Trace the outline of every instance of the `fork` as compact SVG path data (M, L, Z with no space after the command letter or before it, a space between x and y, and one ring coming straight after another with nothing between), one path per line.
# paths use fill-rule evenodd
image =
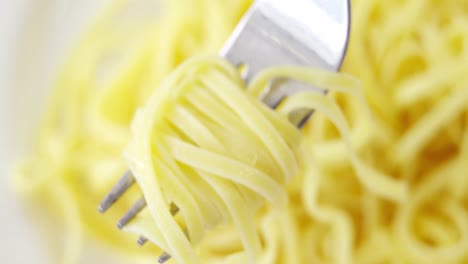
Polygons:
M264 69L274 66L285 65L291 65L313 67L337 72L341 66L347 48L350 26L350 0L257 0L252 5L237 26L225 45L220 54L222 56L238 67L243 67L243 77L245 82L249 83L255 75ZM327 92L317 87L313 87L291 80L275 80L260 99L271 108L276 108L283 98L301 91L314 91L322 93ZM99 212L103 213L115 203L135 181L130 171L127 171L106 196L98 207ZM146 205L146 200L142 196L125 214L117 223L117 227L121 229L135 217ZM300 108L289 116L290 121L299 128L303 126L311 115L312 111ZM160 264L164 263L172 257L164 251L157 260ZM171 204L170 209L171 214L175 215L179 210L176 204ZM140 237L137 242L142 245L148 240L144 237Z

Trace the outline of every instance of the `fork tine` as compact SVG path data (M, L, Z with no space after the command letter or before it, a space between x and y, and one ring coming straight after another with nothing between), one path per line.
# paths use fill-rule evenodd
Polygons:
M158 262L161 264L166 262L167 261L171 258L171 255L166 252L163 252L158 258ZM188 239L189 238L189 234L187 229L185 228L183 231L185 235L186 235Z
M143 196L137 200L137 201L125 214L118 222L117 225L118 228L121 229L131 221L146 205L146 202Z
M145 208L146 204L146 202L143 196L137 200L137 201L125 214L118 222L117 225L118 228L121 229L126 225L141 211ZM179 209L174 203L170 203L170 211L171 215L175 215L179 210Z
M179 208L173 203L171 203L170 206L170 212L173 216L177 214L179 210ZM149 240L146 237L142 236L140 236L137 241L138 245L142 246Z
M140 236L137 241L137 242L139 246L143 246L148 240L146 237L142 236Z
M113 205L123 194L135 181L135 180L133 176L130 171L126 171L122 177L121 177L117 183L106 196L102 201L99 206L98 209L100 213L103 213Z
M171 258L171 254L170 256L167 252L163 252L158 258L158 263L161 264L165 263L167 261Z

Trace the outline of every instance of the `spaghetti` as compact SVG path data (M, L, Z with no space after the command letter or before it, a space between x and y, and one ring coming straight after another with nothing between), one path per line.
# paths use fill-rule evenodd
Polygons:
M293 78L316 86L320 84L332 91L336 89L358 93L356 82L351 78L316 70L289 67L267 70L254 81L251 87L245 88L237 69L222 59L203 56L190 59L175 70L155 91L144 107L138 111L132 124L133 138L126 153L128 163L145 197L152 220L145 219L148 215L141 216L126 230L132 230L148 238L181 263L198 263L193 247L202 239L204 231L225 223L234 222L249 263L254 263L262 253L260 239L256 234L254 216L265 199L278 210L287 206L287 196L284 187L298 171L295 154L302 136L288 121L287 116L295 110L307 107L327 114L336 123L347 142L352 164L363 183L371 190L387 198L403 202L406 194L403 184L373 170L357 156L350 141L345 119L333 101L323 95L312 92L298 94L286 99L275 111L267 108L256 97L247 95L246 90L259 95L267 82L274 78ZM170 214L170 204L178 205L184 220L180 224ZM152 222L154 226L147 226Z

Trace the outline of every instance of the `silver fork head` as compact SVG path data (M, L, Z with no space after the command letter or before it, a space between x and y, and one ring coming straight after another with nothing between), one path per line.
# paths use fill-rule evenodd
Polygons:
M245 80L248 84L255 75L266 68L282 65L290 65L314 67L337 72L341 66L347 48L350 26L350 0L257 0L240 22L221 52L221 54L235 65L241 65L245 67L244 76ZM265 92L262 99L268 106L275 108L283 98L298 92L312 90L319 92L326 92L318 87L312 87L297 82L281 80L281 84L273 84ZM289 119L300 128L303 124L306 116L310 115L310 111L299 111Z
M341 66L347 47L350 23L350 0L257 0L240 22L222 50L220 54L234 64L246 66L245 77L246 84L258 73L264 69L274 66L285 65L293 65L313 67L337 72ZM286 80L271 85L262 99L271 109L276 107L284 97L298 92L311 90L324 93L325 91L317 87L311 87L297 82ZM133 176L127 171L98 207L102 214L115 202L119 199L134 182ZM129 210L118 223L119 228L123 227L141 211L146 205L144 198L140 198ZM290 120L300 128L310 115L311 111L299 109ZM166 252L159 256L158 263L164 263L172 257ZM175 214L179 211L176 205L171 204L171 214ZM138 242L141 246L148 240L144 237L139 237Z
M313 67L334 71L338 70L342 63L347 47L350 25L350 4L348 0L257 0L241 20L221 51L221 55L236 65L247 65L248 71L245 78L247 83L260 71L269 67L283 65L297 65Z

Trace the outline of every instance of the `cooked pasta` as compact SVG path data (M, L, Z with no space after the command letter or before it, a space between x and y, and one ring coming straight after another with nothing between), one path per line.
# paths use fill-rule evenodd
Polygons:
M78 42L60 73L33 152L19 167L13 181L19 193L51 205L64 220L66 241L61 263L79 263L81 241L84 237L97 239L127 255L148 257L148 264L163 250L174 256L168 263L468 263L468 142L467 118L468 106L467 72L468 68L468 2L460 0L353 0L351 41L341 74L303 68L280 67L263 71L246 87L233 66L220 58L194 55L217 52L252 0L169 0L164 2L162 15L143 19L128 27L117 24L136 1L120 1L109 6ZM255 100L271 79L285 77L329 89L329 96L308 93L290 97L273 111ZM99 215L95 207L129 165L140 187L134 188L105 215ZM149 205L126 228L129 233L116 231L115 222L143 192ZM299 132L287 122L287 113L298 107L310 107L316 111L303 130ZM145 235L152 242L142 248L136 246L135 233ZM179 214L171 216L168 209L173 203L180 208Z
M144 225L136 227L148 238L183 263L198 263L192 244L196 245L203 237L204 230L232 221L236 224L252 264L261 251L260 240L255 231L255 213L264 198L279 208L286 206L287 194L283 187L289 179L297 173L297 163L294 153L299 143L300 133L286 118L281 119L266 111L271 111L254 97L246 96L240 76L236 69L220 59L202 57L186 62L166 79L150 98L144 108L137 111L132 127L133 136L126 153L128 163L146 199L151 220L137 219L133 225ZM169 211L172 202L178 207L183 218L183 224L178 224ZM187 238L184 233L182 225L187 227ZM149 221L157 227L147 227Z
M327 114L337 126L348 144L352 164L364 185L372 191L386 198L402 202L406 195L405 185L372 169L357 156L352 145L344 116L330 98L314 92L303 92L286 99L275 111L262 104L257 98L270 79L289 77L315 86L320 85L331 90L342 90L359 94L358 84L353 78L310 69L286 67L267 70L252 82L252 86L245 88L239 70L222 59L203 56L190 59L179 67L164 80L142 109L138 110L132 125L133 136L126 153L128 163L146 199L150 215L140 215L127 230L131 230L147 237L181 263L198 263L195 250L191 250L203 237L204 230L223 224L233 222L237 228L249 263L254 263L261 254L260 238L256 235L254 216L265 199L277 210L281 210L288 204L285 186L299 170L295 155L302 135L288 120L288 114L298 109L308 108ZM183 219L180 225L170 212L171 203L180 209Z

